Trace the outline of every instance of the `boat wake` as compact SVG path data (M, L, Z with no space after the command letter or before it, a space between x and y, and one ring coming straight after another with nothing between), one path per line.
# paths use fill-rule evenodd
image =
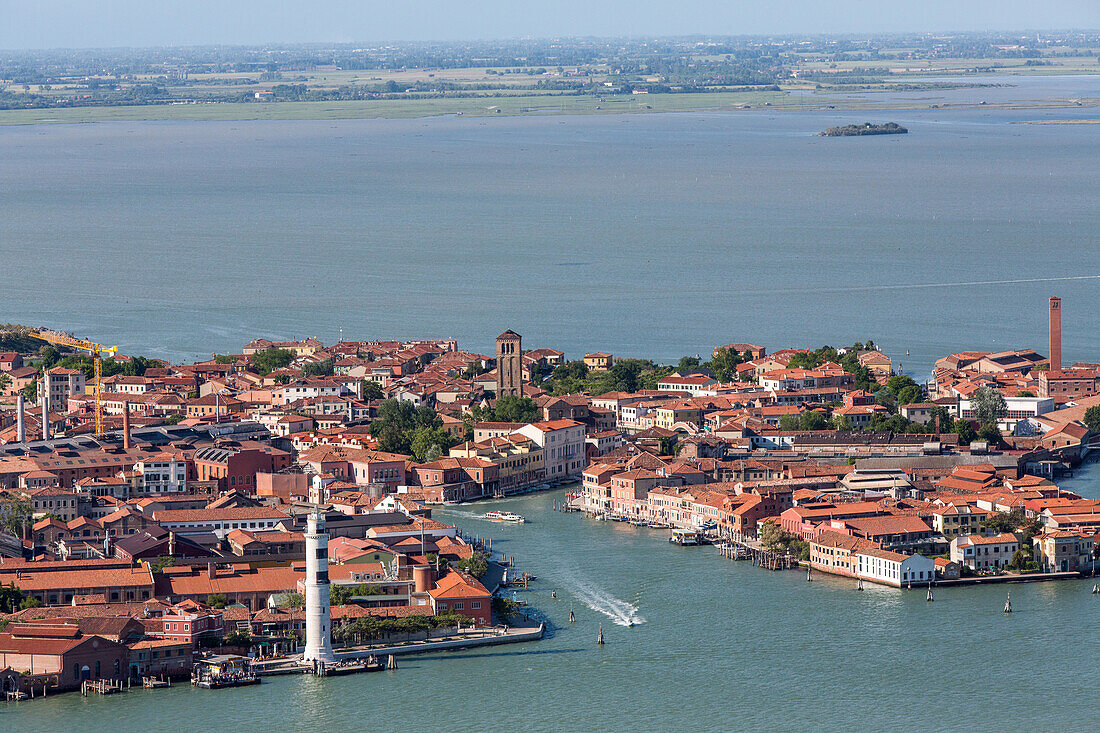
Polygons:
M582 581L573 581L567 584L567 589L589 608L605 615L614 623L621 626L630 626L645 623L645 618L640 615L638 607L634 604L617 598L592 584Z

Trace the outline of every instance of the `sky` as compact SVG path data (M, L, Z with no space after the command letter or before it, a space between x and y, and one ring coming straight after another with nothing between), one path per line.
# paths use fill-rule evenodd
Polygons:
M271 43L460 40L586 36L759 35L825 33L865 33L922 31L1100 29L1100 0L921 0L902 2L887 0L555 0L536 2L509 0L0 0L0 49L139 47L174 45L247 45Z

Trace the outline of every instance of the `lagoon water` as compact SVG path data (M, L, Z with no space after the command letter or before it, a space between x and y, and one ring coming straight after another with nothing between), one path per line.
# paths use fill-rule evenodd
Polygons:
M854 112L743 112L519 118L195 123L152 122L0 127L0 320L64 328L132 352L179 360L236 349L255 336L349 338L457 337L464 348L486 353L494 335L508 326L525 335L525 345L558 347L571 356L594 350L671 360L735 340L777 347L876 339L907 371L926 372L933 358L963 348L1045 347L1045 298L1063 296L1065 356L1069 361L1098 358L1090 314L1100 279L1100 125L1042 126L1013 123L1038 119L1096 118L1095 107L1047 110L974 108ZM932 103L1043 97L1043 84L1030 77L1003 88L907 94ZM824 127L865 120L900 122L911 134L868 138L815 138ZM1100 76L1047 78L1057 96L1100 97Z
M773 573L721 558L712 547L684 548L669 545L665 532L585 519L551 510L562 491L437 511L436 516L494 540L494 549L516 557L518 568L539 576L529 591L518 591L551 625L550 637L540 642L401 659L397 672L322 679L302 677L269 677L258 687L206 692L181 683L167 690L134 690L112 697L61 695L42 701L0 704L0 730L30 733L78 728L87 732L224 730L247 733L277 730L374 731L634 731L920 730L1073 731L1094 729L1097 713L1100 598L1091 594L1092 579L1011 586L1014 614L1004 615L1005 586L936 589L934 603L926 603L924 589L908 591L872 586L858 593L852 581L817 574L812 584L798 571ZM532 521L524 525L501 525L476 518L489 509L518 511ZM1094 476L1073 481L1076 490L1100 497ZM607 641L603 648L594 643L601 624Z

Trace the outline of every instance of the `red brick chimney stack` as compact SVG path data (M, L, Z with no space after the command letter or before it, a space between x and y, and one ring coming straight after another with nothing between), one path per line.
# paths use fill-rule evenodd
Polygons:
M1049 353L1050 371L1061 371L1061 317L1060 298L1056 296L1049 298Z
M124 403L125 408L123 414L123 446L125 450L131 450L130 419L130 413L129 402Z

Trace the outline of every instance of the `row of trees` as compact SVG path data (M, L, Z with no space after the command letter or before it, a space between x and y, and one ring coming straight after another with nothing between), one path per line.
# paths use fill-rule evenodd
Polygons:
M431 407L424 405L417 407L410 402L389 399L382 402L379 408L379 416L369 425L370 432L377 440L378 449L387 452L412 455L417 462L430 462L445 454L447 450L458 442L458 438L443 428L441 419Z
M471 619L451 611L445 614L430 616L411 616L400 618L385 618L369 616L334 626L332 630L332 640L338 644L360 644L365 641L377 639L395 634L413 635L426 633L434 630L457 627L464 624L468 625L472 624Z

